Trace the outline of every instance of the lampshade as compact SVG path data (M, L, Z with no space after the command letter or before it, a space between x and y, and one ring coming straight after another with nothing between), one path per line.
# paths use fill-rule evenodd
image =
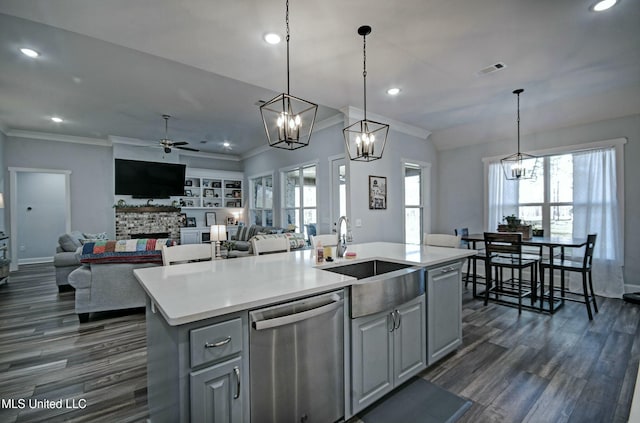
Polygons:
M357 122L343 129L343 134L347 150L351 161L373 161L381 158L385 147L389 129L389 125L373 121L367 119L366 110L366 36L371 33L371 26L362 26L358 28L358 34L363 37L363 70L364 92L364 119Z
M287 92L278 95L260 106L260 110L269 145L276 148L292 150L308 146L316 116L318 105L294 96L290 95L289 48L290 35L289 24L289 1L286 0L286 46L287 68Z
M227 239L226 234L226 226L224 225L211 225L210 230L210 240L216 242L220 241L224 241Z
M536 172L539 165L539 158L532 155L520 152L520 95L525 89L517 89L512 92L517 95L517 153L514 154L501 159L501 163L506 180L513 180L536 179Z

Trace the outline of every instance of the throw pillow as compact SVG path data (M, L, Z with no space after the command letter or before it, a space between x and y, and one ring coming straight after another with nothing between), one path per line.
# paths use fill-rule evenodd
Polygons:
M71 252L76 251L77 248L81 246L81 243L78 237L74 235L83 235L80 233L67 233L59 236L58 242L63 251L67 252Z

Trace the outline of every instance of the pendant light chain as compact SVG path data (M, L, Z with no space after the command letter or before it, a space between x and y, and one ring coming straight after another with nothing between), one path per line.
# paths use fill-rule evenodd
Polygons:
M518 91L517 96L517 153L520 154L520 100L519 98L520 94Z
M366 67L366 35L363 35L363 80L364 88L363 93L364 91L364 120L368 119L367 118L366 113L366 106L367 102L366 93L366 78L367 74Z
M287 65L287 94L290 94L290 82L289 61L289 42L290 38L289 17L289 0L286 0L286 43Z

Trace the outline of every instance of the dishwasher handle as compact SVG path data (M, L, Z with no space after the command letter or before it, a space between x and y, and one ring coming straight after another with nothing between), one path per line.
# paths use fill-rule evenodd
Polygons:
M252 323L255 330L263 330L286 325L298 322L307 319L331 312L343 306L343 300L339 296L334 294L332 297L333 302L320 307L315 308L298 313L291 314L275 318L262 320L257 320Z

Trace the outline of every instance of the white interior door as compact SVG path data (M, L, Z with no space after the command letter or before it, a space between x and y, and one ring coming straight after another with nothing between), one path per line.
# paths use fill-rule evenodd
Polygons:
M69 171L51 171L32 169L10 169L11 201L11 244L12 270L16 270L20 264L47 262L52 260L59 235L70 230Z

